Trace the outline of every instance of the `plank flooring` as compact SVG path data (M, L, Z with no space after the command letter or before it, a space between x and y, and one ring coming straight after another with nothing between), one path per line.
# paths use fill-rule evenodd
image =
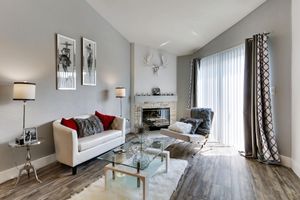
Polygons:
M197 147L188 143L181 142L170 146L168 149L172 158L183 159L188 160L189 164L180 180L176 190L172 195L171 200L207 200L211 199L238 200L250 200L257 199L259 200L300 199L300 179L294 174L292 170L281 166L277 166L265 165L253 160L246 159L238 155L236 151L230 147L225 147L215 143L208 143L204 149L194 157L191 156ZM0 185L0 200L23 200L27 199L34 200L60 200L67 199L73 194L79 192L103 175L103 168L106 163L97 159L93 159L79 166L77 175L72 176L70 167L57 163L53 163L43 168L38 170L38 174L43 183L39 184L35 181L33 175L29 179L25 176L23 176L18 186L14 187L15 180L10 180Z

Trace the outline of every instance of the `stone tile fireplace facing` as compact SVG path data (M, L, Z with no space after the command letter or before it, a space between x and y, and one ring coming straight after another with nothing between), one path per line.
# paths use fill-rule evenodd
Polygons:
M159 125L155 128L156 127L150 127L152 130L159 129L161 124L162 128L163 127L169 126L166 124L171 124L175 122L176 120L176 101L172 101L168 102L140 102L135 104L134 109L134 124L135 126L140 125L143 121L143 109L144 111L144 117L153 118L147 121L152 121L154 125ZM151 116L151 112L152 110L152 114Z

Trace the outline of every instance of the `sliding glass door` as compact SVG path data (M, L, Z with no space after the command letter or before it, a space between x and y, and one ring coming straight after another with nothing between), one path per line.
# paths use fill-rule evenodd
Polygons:
M243 109L244 63L245 45L240 45L240 46L206 57L201 60L200 69L197 83L198 85L198 95L197 99L199 107L206 107L211 108L215 113L215 115L211 137L216 140L224 144L236 147L238 149L242 149L244 145Z

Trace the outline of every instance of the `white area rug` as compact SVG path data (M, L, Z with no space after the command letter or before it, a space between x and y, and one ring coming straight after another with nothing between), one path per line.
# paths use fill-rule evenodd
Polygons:
M72 196L69 200L137 200L142 199L142 181L141 183L141 187L139 188L136 187L136 178L126 176L117 180L121 180L116 182L112 181L110 187L105 191L105 185L104 176L98 180L90 185L81 192ZM170 159L169 171L165 174L165 165L160 166L156 172L154 176L149 179L149 199L154 200L169 200L172 194L176 189L178 183L188 163L184 160ZM122 185L122 179L124 179L123 184Z

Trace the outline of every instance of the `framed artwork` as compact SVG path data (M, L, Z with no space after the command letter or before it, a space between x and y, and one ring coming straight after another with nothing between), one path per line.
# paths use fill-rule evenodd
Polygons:
M82 81L82 85L95 86L96 86L96 42L93 41L85 38L82 38Z
M76 67L75 63L76 55L76 40L73 39L59 34L56 35L57 53L57 65L57 89L60 90L76 90Z
M26 128L23 130L23 134L24 144L29 144L33 142L36 142L38 139L37 132L37 128L35 127L31 127L33 128Z

